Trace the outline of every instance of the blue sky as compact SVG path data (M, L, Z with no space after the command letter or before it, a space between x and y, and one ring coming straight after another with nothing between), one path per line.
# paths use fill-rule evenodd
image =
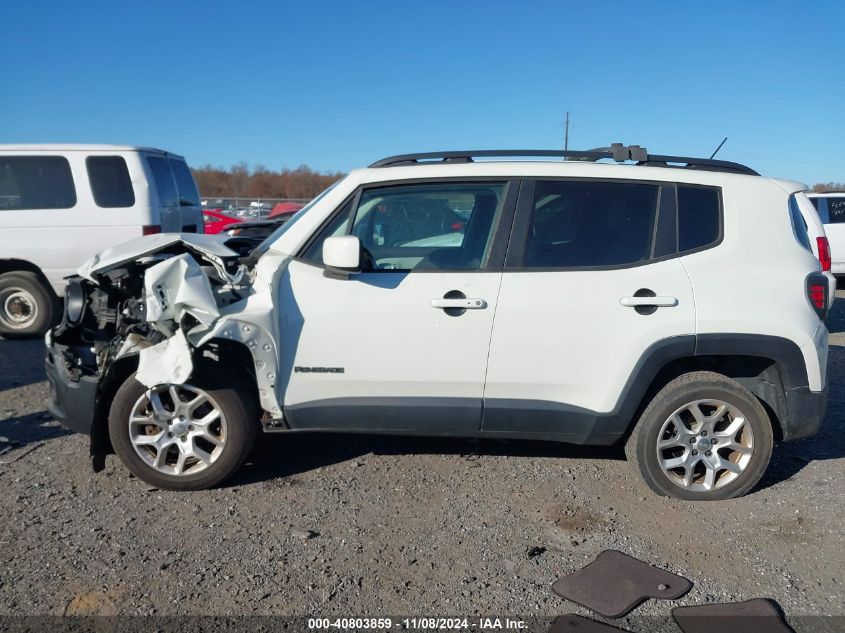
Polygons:
M571 111L570 148L584 149L619 141L644 145L653 152L708 156L725 135L730 138L718 157L744 162L766 174L809 182L845 181L845 3L838 1L657 2L473 1L305 2L123 1L4 0L0 6L0 142L102 142L153 145L184 154L192 165L230 165L240 160L273 168L306 164L322 170L347 170L394 153L446 149L561 148L565 110Z

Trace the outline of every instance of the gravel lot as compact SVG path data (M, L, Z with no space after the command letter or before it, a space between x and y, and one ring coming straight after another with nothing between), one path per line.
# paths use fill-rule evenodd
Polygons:
M41 341L0 341L0 452L0 500L0 615L228 615L397 616L468 615L536 617L589 612L552 594L549 587L561 575L585 565L604 549L614 548L682 574L696 583L690 593L675 604L651 600L616 625L633 630L678 630L643 617L667 616L671 606L767 597L778 600L796 631L835 630L836 622L813 615L845 615L845 556L843 523L845 460L845 300L837 301L831 320L828 416L819 437L777 447L770 470L757 490L743 499L708 504L682 503L651 495L625 462L622 450L492 441L430 440L331 435L265 436L242 473L222 489L182 494L147 489L110 456L105 472L93 476L88 467L86 438L67 433L46 414Z

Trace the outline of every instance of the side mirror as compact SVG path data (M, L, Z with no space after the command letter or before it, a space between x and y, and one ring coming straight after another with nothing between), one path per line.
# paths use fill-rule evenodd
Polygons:
M358 236L338 236L328 238L324 241L322 249L323 262L326 268L325 276L348 278L350 273L360 272L361 250L361 244Z

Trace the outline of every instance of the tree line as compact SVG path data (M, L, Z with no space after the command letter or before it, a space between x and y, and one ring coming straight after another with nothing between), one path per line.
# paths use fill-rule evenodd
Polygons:
M273 171L261 165L251 168L245 161L226 169L209 165L191 169L201 195L205 197L281 198L311 199L331 184L346 176L341 172L320 172L303 165L293 169L285 168L278 171Z
M247 163L241 162L227 169L207 165L191 169L202 197L282 198L311 199L331 184L345 176L344 172L320 172L303 165L293 169L285 168L275 172L259 164L251 169ZM845 183L836 182L816 183L812 188L812 192L845 192Z
M845 192L845 183L831 182L826 183L818 183L812 186L812 191L817 193L832 192Z

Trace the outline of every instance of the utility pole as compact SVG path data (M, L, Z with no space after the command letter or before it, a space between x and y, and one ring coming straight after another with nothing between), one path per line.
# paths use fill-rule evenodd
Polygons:
M568 144L569 122L569 111L566 112L565 127L564 151L568 151Z

